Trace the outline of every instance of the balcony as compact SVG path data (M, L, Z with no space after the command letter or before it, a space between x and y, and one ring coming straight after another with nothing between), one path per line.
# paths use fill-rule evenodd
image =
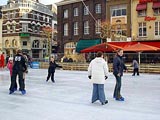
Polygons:
M13 9L21 9L21 8L25 9L29 9L41 12L49 15L52 16L52 12L48 9L48 7L40 3L37 3L33 1L22 2L20 1L17 3L11 3L2 7L2 11L7 11Z

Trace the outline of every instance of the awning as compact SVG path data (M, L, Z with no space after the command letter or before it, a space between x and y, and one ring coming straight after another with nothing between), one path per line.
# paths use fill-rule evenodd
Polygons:
M145 10L147 9L147 4L137 4L136 11Z
M90 47L101 43L101 39L88 39L90 40L86 39L88 40L84 39L80 39L77 44L76 48L76 52L79 52L84 49Z
M152 8L153 9L160 8L160 2L154 2Z

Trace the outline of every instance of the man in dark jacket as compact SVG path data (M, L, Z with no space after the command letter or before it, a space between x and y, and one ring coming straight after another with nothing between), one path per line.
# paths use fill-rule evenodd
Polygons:
M56 67L58 67L62 68L62 66L60 66L57 64L56 63L53 57L52 56L49 64L48 73L48 74L46 82L48 82L48 81L51 75L51 79L53 83L55 82L54 77L54 75Z
M16 55L15 56L13 60L13 68L12 68L13 70L11 80L10 90L9 88L10 91L9 94L15 93L13 92L17 90L16 81L17 76L18 74L19 80L19 84L20 88L18 89L23 93L21 94L26 94L25 87L24 78L23 73L26 71L27 67L25 63L25 59L22 54L21 50L18 50Z
M123 70L127 70L126 66L125 65L122 57L123 55L123 50L121 49L120 48L117 52L117 53L113 60L113 73L116 79L116 84L113 97L117 100L120 101L124 101L124 98L122 97L120 92L121 88L121 78L123 75Z

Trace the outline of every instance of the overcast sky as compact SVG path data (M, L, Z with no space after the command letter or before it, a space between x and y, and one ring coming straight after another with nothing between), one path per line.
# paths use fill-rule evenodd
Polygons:
M41 4L42 3L46 5L51 4L58 2L63 0L39 0ZM6 5L6 4L8 0L0 0L0 5Z

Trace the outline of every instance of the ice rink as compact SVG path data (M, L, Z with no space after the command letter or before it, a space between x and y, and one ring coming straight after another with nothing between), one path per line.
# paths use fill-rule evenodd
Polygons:
M8 94L10 90L8 90L10 83L9 71L4 70L0 70L0 120L160 120L160 74L140 74L140 76L135 76L133 77L131 73L125 73L122 79L122 96L126 98L124 102L115 101L112 97L113 92L115 84L115 79L111 72L105 84L105 93L109 103L103 106L98 101L92 105L91 101L92 85L89 80L87 76L87 71L74 71L56 70L55 77L55 83L45 81L47 74L47 69L29 69L29 72L26 77L26 88L27 94L23 95L18 91L11 95Z

